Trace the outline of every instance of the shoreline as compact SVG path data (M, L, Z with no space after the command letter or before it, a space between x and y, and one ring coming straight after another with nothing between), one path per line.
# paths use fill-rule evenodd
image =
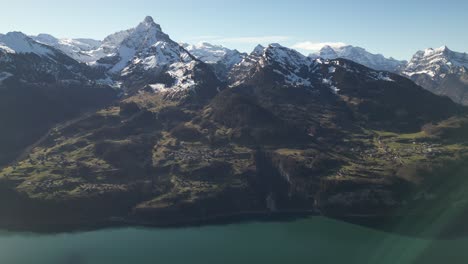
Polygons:
M171 222L165 221L151 221L136 217L112 217L105 219L95 221L57 224L55 223L36 225L22 225L0 224L0 229L6 231L25 233L48 234L70 233L94 231L111 228L132 227L155 228L182 228L197 227L213 225L224 225L257 221L260 222L287 222L314 216L324 216L313 210L285 210L276 212L262 211L249 211L215 215L202 218L197 217L193 217L187 220L179 220L175 219Z
M459 230L456 225L440 232L431 232L430 227L420 226L417 222L418 216L414 215L403 215L398 216L386 215L325 215L315 210L284 210L275 212L265 211L248 211L215 215L203 218L193 217L183 221L175 219L171 221L151 221L136 217L116 217L88 222L84 221L75 223L49 224L35 225L0 225L0 229L4 231L11 232L39 234L38 235L90 232L118 228L160 228L164 229L201 227L208 226L215 226L246 223L253 222L289 222L306 219L310 217L324 217L330 219L377 230L390 233L396 233L412 237L427 238L445 240L450 240L468 236L468 230Z

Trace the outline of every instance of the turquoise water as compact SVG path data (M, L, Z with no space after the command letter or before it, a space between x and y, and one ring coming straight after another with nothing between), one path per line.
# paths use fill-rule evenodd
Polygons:
M313 217L292 222L246 223L201 227L158 229L132 228L102 230L89 232L43 235L9 232L0 232L0 264L116 264L127 263L131 264L202 263L354 263L402 264L407 263L468 263L468 239L435 241L386 233L321 217Z

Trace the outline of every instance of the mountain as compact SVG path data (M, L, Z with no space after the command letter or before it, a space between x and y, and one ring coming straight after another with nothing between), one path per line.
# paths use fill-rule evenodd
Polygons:
M424 219L434 219L446 210L462 215L461 220L468 219L466 172L468 122L467 109L446 98L431 93L407 78L386 70L376 70L338 55L338 51L324 50L321 58L307 56L279 44L259 45L248 55L205 43L200 45L181 45L171 39L150 16L135 27L109 35L102 42L87 40L61 40L43 34L32 38L20 33L0 34L0 165L0 211L0 227L38 229L61 226L65 229L121 223L167 225L203 223L212 219L231 219L237 216L313 213L348 220L357 216L388 219L403 215L415 215ZM392 61L353 47L344 47L340 52L357 60L389 67ZM439 63L439 58L413 61L418 65ZM464 58L447 52L460 69ZM415 66L415 72L442 68L419 68ZM458 227L461 223L451 223L451 227Z
M138 30L126 31L117 51L130 49L135 51L120 73L115 71L114 78L138 78L142 87L157 82L144 75L157 76L174 65L181 65L180 75L195 78L199 88L182 100L167 96L167 90L141 89L122 98L116 103L56 127L16 162L0 170L0 208L4 214L0 224L15 227L46 227L58 225L68 228L98 223L148 223L161 225L203 222L211 219L228 218L248 212L260 215L291 212L313 213L342 218L358 215L392 216L418 203L439 208L465 199L463 177L450 177L434 172L448 170L450 161L463 167L467 121L458 116L465 110L448 99L434 95L418 86L408 79L392 73L374 70L346 59L313 59L278 44L260 46L234 66L226 83L215 81L210 67L170 40L147 18ZM460 187L449 202L438 204L422 198L421 194L438 195L442 175L446 184ZM145 69L153 55L158 72ZM122 61L122 53L117 54L109 70ZM194 68L184 68L188 64Z
M426 122L440 114L431 107L415 106L413 100L418 97L426 97L429 101L438 98L419 89L412 83L396 74L372 70L351 61L339 59L333 60L314 59L307 57L296 51L277 44L272 44L267 47L258 46L251 54L234 68L230 76L231 87L248 84L257 86L275 86L279 85L287 87L306 87L314 93L319 93L323 98L333 94L343 97L358 96L361 105L357 109L365 108L367 113L375 116L366 121L378 120L383 122L378 127L391 130L401 125L400 130L409 125L408 129L416 129L422 125L421 120L416 121L431 112L432 117L427 116ZM364 95L369 96L378 91L381 98L377 98L367 101ZM408 94L407 98L399 98L398 92ZM395 115L398 111L405 112L402 116ZM364 87L358 91L351 86ZM400 109L392 113L386 112L392 109ZM386 127L385 122L391 122L390 127ZM454 111L453 104L448 111ZM415 119L411 121L405 119L410 117ZM380 94L392 91L385 96ZM376 88L382 85L387 88ZM376 87L372 91L371 84ZM386 87L399 86L391 89ZM387 117L392 120L384 121ZM244 71L235 71L239 69Z
M364 48L352 46L350 45L338 47L331 47L327 45L322 48L318 53L312 54L311 53L310 57L315 58L334 59L338 58L342 58L354 61L361 64L373 69L392 72L399 72L401 68L405 66L406 61L401 61L391 58L387 58L380 54L373 54L365 50Z
M21 32L12 32L0 36L0 122L3 128L0 134L0 165L4 165L18 155L29 145L40 139L52 126L59 122L77 117L84 112L101 107L115 100L118 93L113 89L100 83L106 78L105 72L80 63L54 48L35 41Z
M94 59L86 62L92 67L105 67L114 81L119 82L124 91L131 94L143 89L160 93L165 93L169 96L182 97L197 90L201 83L211 82L210 89L215 90L220 87L215 87L217 80L213 73L202 63L162 31L160 27L151 17L147 17L134 28L112 34L105 38L98 48L84 52Z
M418 51L401 73L406 76L407 76L420 85L432 92L436 94L447 96L458 103L466 105L468 104L468 75L467 71L468 67L468 54L464 53L455 52L445 46L435 49L430 48L423 51Z
M457 103L465 105L468 105L468 75L467 71L468 63L468 54L457 52L451 50L445 46L435 49L430 48L423 51L418 51L409 62L396 60L391 58L386 58L382 55L378 54L371 54L364 49L359 47L347 46L333 48L329 46L325 46L317 53L309 55L312 58L321 58L328 59L343 58L348 59L377 70L382 70L396 73L408 77L426 89L438 95L447 96Z
M0 35L0 70L3 76L8 76L17 80L22 80L28 82L54 82L58 81L65 82L85 82L98 81L106 78L105 73L97 69L93 69L71 58L59 50L52 47L35 41L31 38L20 32L11 32L4 35Z
M80 62L86 63L94 68L104 68L110 76L107 83L112 84L117 83L126 93L134 93L142 89L152 90L158 92L164 92L171 95L188 93L195 90L200 80L198 76L212 73L204 65L191 54L162 31L161 26L155 23L152 17L146 17L143 21L133 28L112 34L105 38L102 42L83 39L72 40L68 39L59 40L51 36L43 34L33 37L38 41L56 48ZM210 81L215 82L216 77L212 77Z
M61 51L70 57L80 62L91 62L95 59L89 53L93 50L97 49L101 45L101 41L90 39L72 39L66 38L62 39L58 39L48 34L40 34L36 36L31 36L31 38L38 42L55 48Z
M0 34L0 50L5 53L13 54L24 53L31 53L35 54L39 56L48 56L53 55L54 51L48 47L40 44L32 40L32 39L20 32L11 32L6 34Z
M228 76L228 82L232 84L242 80L242 79L247 77L254 70L257 63L261 58L265 49L266 48L261 45L257 45L252 52L241 61L233 66Z
M232 50L219 45L214 45L204 42L196 45L188 44L182 44L182 46L194 56L198 59L210 65L213 69L218 77L222 80L226 80L229 73L233 67L244 59L247 55L236 50Z

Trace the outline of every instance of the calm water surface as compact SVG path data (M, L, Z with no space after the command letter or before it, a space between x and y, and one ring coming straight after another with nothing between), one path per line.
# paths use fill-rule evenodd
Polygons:
M112 229L78 233L42 235L10 232L0 232L0 264L116 264L127 263L131 264L212 263L375 263L383 264L427 263L468 263L468 239L435 241L386 233L321 217L313 217L292 222L248 223L200 227L165 229L152 229L136 228Z

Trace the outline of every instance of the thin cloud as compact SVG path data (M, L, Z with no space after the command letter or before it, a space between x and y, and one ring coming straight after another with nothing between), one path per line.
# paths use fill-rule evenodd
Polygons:
M294 44L296 45L291 46L296 49L301 49L311 51L318 51L324 47L325 46L329 46L333 48L336 48L346 46L346 44L342 42L315 42L305 41L307 42L301 42Z

